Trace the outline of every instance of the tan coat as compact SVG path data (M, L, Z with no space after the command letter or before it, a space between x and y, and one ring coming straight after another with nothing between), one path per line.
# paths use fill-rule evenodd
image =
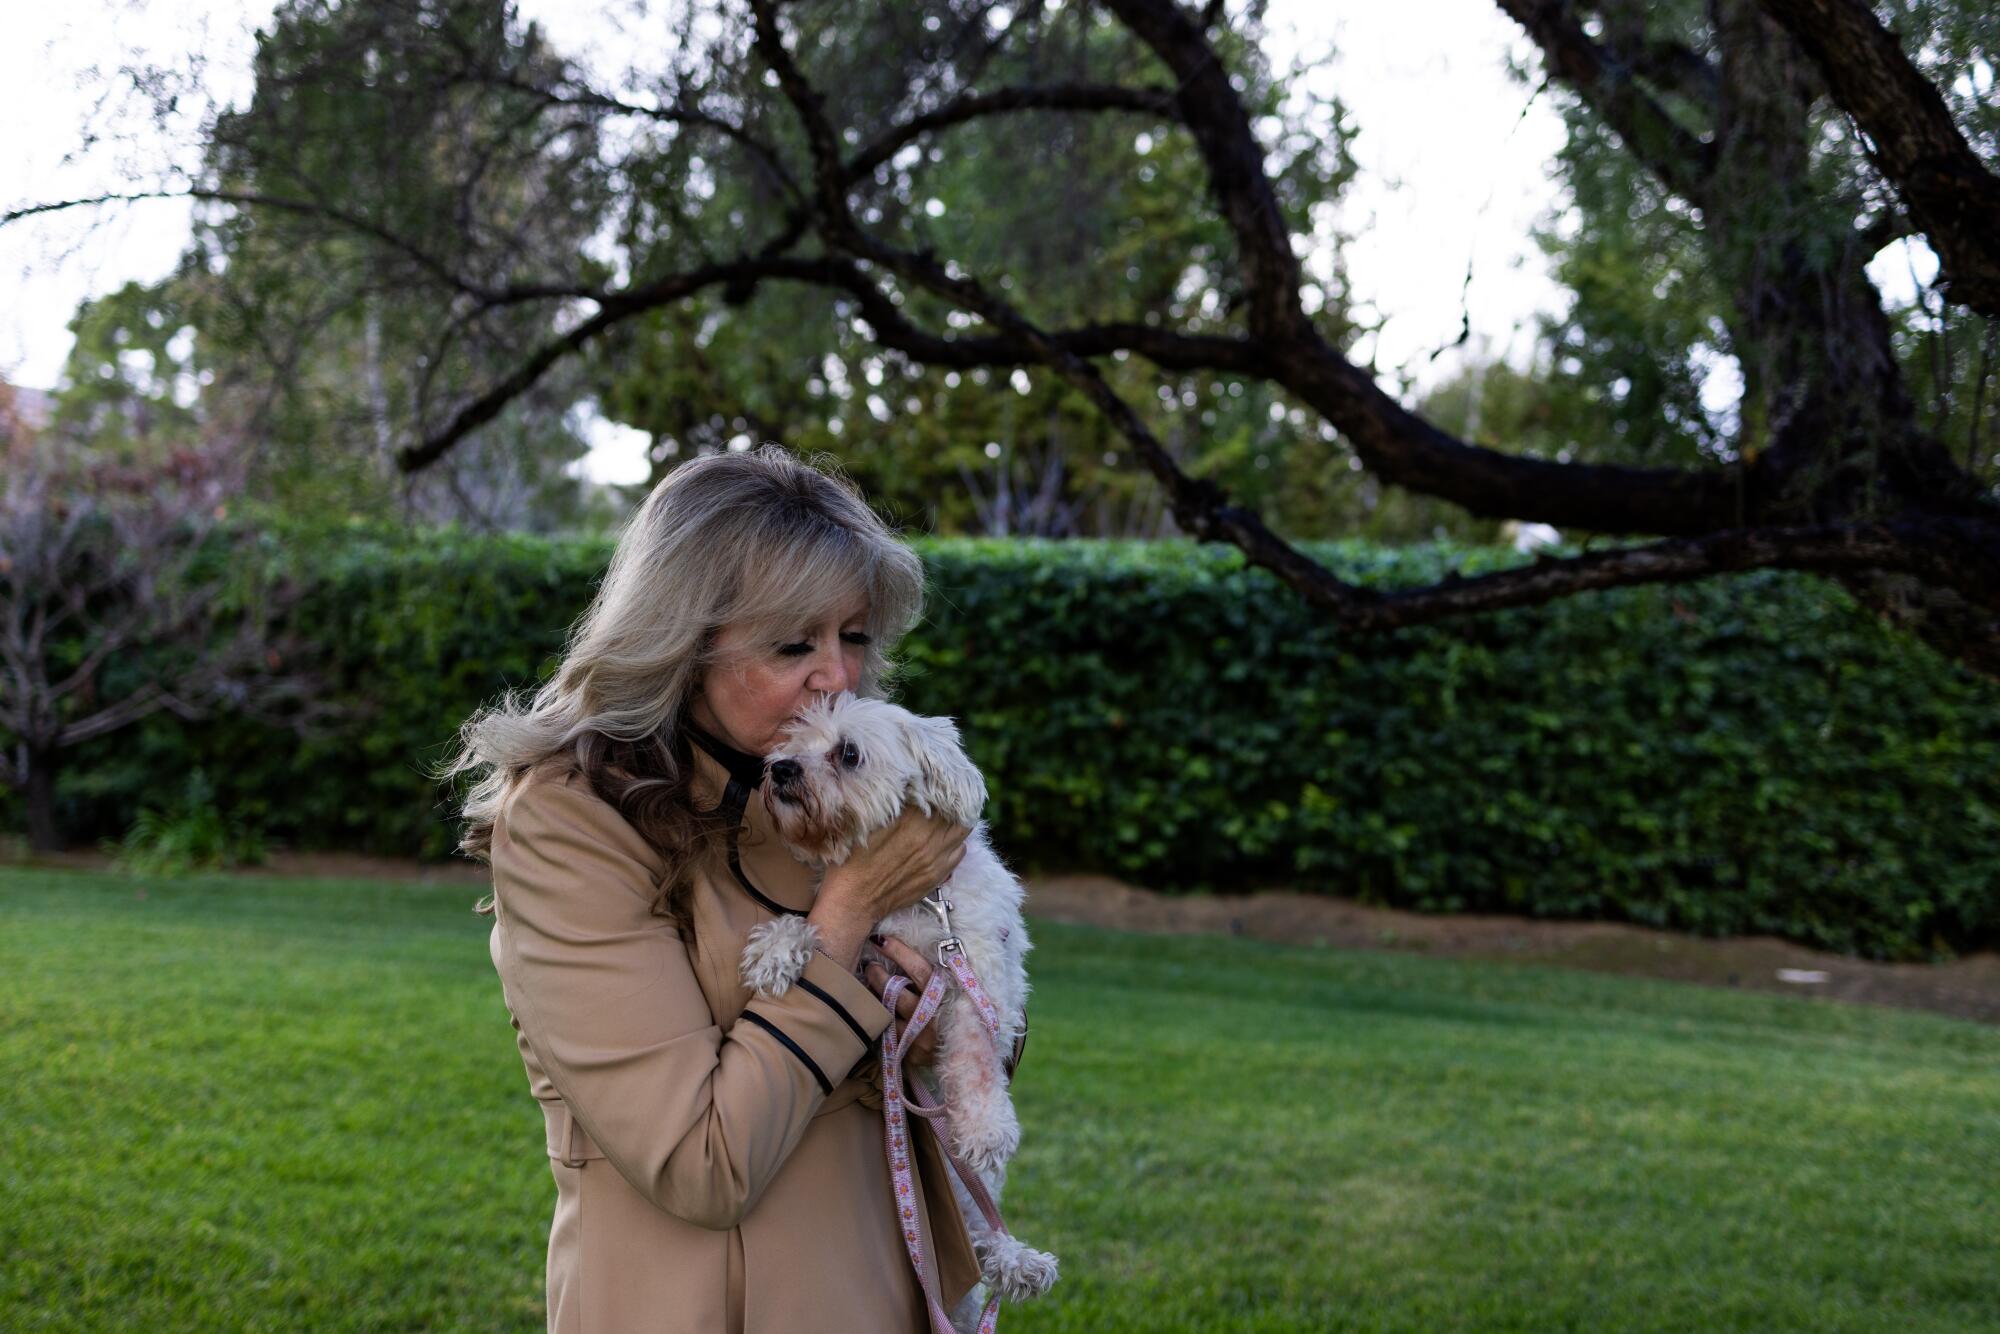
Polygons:
M557 1195L547 1258L548 1329L561 1334L622 1334L626 1331L753 1334L814 1330L927 1331L929 1322L901 1236L884 1152L878 1063L870 1059L890 1015L864 983L819 954L785 997L753 1000L737 979L737 956L751 927L775 914L752 899L724 864L698 872L691 903L696 940L690 949L669 922L648 912L665 863L637 831L575 773L530 777L496 820L491 853L497 914L489 943L534 1097L540 1102ZM978 1279L977 1264L929 1127L911 1118L927 1254L936 1257L947 1309ZM751 799L740 841L742 869L764 895L791 908L809 908L814 875L777 843L759 799ZM721 765L696 747L696 761L715 793L726 779Z

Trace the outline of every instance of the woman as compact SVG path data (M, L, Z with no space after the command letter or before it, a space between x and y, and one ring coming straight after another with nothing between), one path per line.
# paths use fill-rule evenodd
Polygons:
M771 447L691 460L658 484L622 536L603 582L551 680L524 706L513 695L470 719L449 772L484 771L465 804L464 850L492 866L490 950L545 1129L557 1196L546 1267L551 1331L925 1330L925 1305L904 1245L884 1153L876 1049L889 1020L879 966L857 978L858 953L873 923L940 885L962 857L967 828L914 811L820 882L778 842L759 796L762 761L791 717L827 692L880 694L885 652L921 614L922 567L845 482ZM928 1127L913 1128L925 1248L949 1308L978 1280L977 1264ZM780 998L754 998L738 981L737 959L750 929L778 913L804 914L820 944L799 985ZM893 940L884 948L922 986L929 965Z

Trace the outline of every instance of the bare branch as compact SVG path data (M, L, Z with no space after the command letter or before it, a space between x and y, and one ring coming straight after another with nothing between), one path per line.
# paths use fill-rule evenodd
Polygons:
M753 0L757 52L771 68L802 122L813 153L822 229L833 243L876 262L975 313L1018 341L1092 401L1166 489L1178 524L1199 539L1234 542L1255 562L1273 569L1289 582L1302 581L1352 615L1379 595L1342 581L1271 531L1253 511L1231 505L1215 482L1185 475L1134 409L1110 387L1092 364L1059 345L975 279L950 272L930 258L891 247L858 227L849 210L839 169L835 133L822 112L823 99L812 89L784 44L772 0Z
M65 724L55 736L55 745L59 748L66 748L97 736L109 733L167 707L173 698L154 683L146 683L119 701L86 718Z
M862 179L896 154L902 147L927 133L982 117L1026 110L1097 111L1127 111L1169 119L1175 115L1174 90L1163 87L1126 87L1115 85L1060 85L1041 87L1011 87L984 94L965 94L930 112L895 126L878 136L845 162L844 173L850 181Z
M1713 146L1695 137L1633 81L1634 67L1585 35L1569 0L1496 0L1502 10L1518 21L1540 48L1551 72L1574 90L1622 137L1629 149L1671 189L1693 204L1705 205L1715 155Z
M1111 0L1111 8L1181 77L1180 112L1201 149L1213 188L1246 253L1260 257L1245 266L1251 293L1252 338L1272 379L1319 412L1345 435L1369 470L1385 481L1460 504L1470 511L1606 532L1697 533L1742 522L1744 489L1736 470L1646 469L1558 463L1513 455L1461 442L1407 410L1319 337L1297 304L1298 270L1247 114L1205 39L1174 0Z
M744 149L744 169L769 175L789 206L774 238L733 240L670 273L613 290L566 283L491 286L453 270L472 263L373 223L338 197L322 202L186 191L186 195L320 216L405 257L421 279L458 295L447 339L492 319L488 309L517 301L585 298L595 313L542 345L397 459L407 473L427 466L540 382L550 368L630 317L717 288L729 304L748 300L765 280L820 287L881 346L928 366L1046 366L1092 403L1154 476L1180 527L1200 538L1234 543L1348 628L1379 629L1623 584L1670 581L1767 566L1822 570L1843 578L1863 569L1944 581L1976 605L2000 544L1987 514L1938 508L1942 484L1901 476L1890 429L1850 426L1805 384L1766 444L1742 464L1696 469L1609 467L1522 457L1460 441L1407 410L1327 341L1304 310L1300 266L1263 145L1210 35L1225 7L1164 0L1106 0L1106 5L1167 70L1170 87L1075 83L969 91L977 74L952 58L904 94L872 139L835 124L783 41L777 0L753 0L753 43L803 128L811 169L745 127L768 125L755 106L715 115L705 105L641 106L560 79L544 87L506 73L463 75L595 123L598 116L641 116L719 135ZM928 135L988 116L1034 111L1141 115L1180 122L1192 133L1218 211L1231 230L1243 291L1244 332L1192 334L1140 320L1043 329L989 284L926 250L906 250L862 229L854 213L868 180ZM1551 522L1575 530L1667 536L1663 542L1389 594L1346 584L1296 550L1210 482L1192 478L1093 360L1130 351L1165 369L1260 378L1319 413L1376 478L1481 514ZM1692 47L1649 38L1639 0L1605 0L1601 34L1586 34L1575 0L1497 0L1543 48L1550 76L1570 84L1668 188L1701 207L1710 225L1746 192L1722 187L1729 149L1760 144L1758 128L1737 134L1717 93L1717 66ZM1851 455L1878 464L1885 506L1850 504L1862 483L1807 474L1812 441L1836 437ZM1782 269L1773 321L1832 345L1835 335L1801 315L1816 291ZM926 327L902 297L924 292L983 322L963 335ZM984 10L962 13L950 51L985 34ZM503 246L496 275L528 274L526 246ZM1743 0L1754 6L1857 5L1861 0ZM1008 504L1035 504L1034 485L1007 478ZM1722 37L1713 47L1725 63L1752 49ZM1713 144L1675 116L1717 123ZM1056 473L1043 469L1040 499L1057 496ZM1894 393L1883 391L1884 421L1896 421ZM1839 358L1825 378L1856 380ZM791 254L809 240L827 253Z
M1917 227L1926 235L1942 261L1938 287L1952 300L1991 317L2000 317L2000 180L1973 151L1953 121L1940 93L1912 64L1897 39L1861 0L1761 0L1764 11L1783 25L1817 65L1839 105L1851 115L1872 144L1872 159L1902 194Z
M601 309L574 329L540 346L512 373L457 411L445 426L397 456L398 468L411 473L430 465L470 433L491 420L565 357L578 352L619 322L682 299L706 287L738 288L767 280L803 282L836 290L854 298L860 314L882 345L928 364L966 368L1047 364L1037 346L1009 333L970 337L948 337L917 327L853 262L839 258L814 259L771 255L730 261L672 275L623 290L588 293ZM1269 371L1255 345L1235 338L1184 334L1149 325L1122 323L1089 326L1041 336L1044 342L1083 358L1130 350L1169 370L1206 370L1262 377Z
M1518 457L1460 442L1410 414L1322 341L1299 307L1299 269L1248 117L1206 39L1170 0L1123 0L1122 11L1180 79L1178 89L1069 85L969 94L886 132L845 162L822 117L814 150L815 200L838 199L843 217L853 176L919 134L977 116L1029 109L1128 110L1189 120L1221 205L1238 237L1250 290L1250 338L1188 334L1137 322L1024 333L992 320L993 333L949 338L918 328L869 278L844 259L786 260L782 256L809 232L825 206L798 208L757 256L715 263L621 290L591 290L575 284L540 284L491 289L463 278L429 255L362 219L316 204L238 195L237 202L265 202L348 223L414 258L442 281L484 305L549 297L584 298L599 308L589 320L535 349L511 373L455 412L446 424L397 456L406 473L427 466L539 381L551 367L621 321L717 284L731 301L745 300L765 277L816 283L847 291L882 344L924 363L946 366L1057 364L1049 359L1132 351L1171 371L1205 370L1268 379L1314 407L1346 434L1367 466L1385 480L1457 502L1471 510L1609 531L1696 532L1741 519L1742 485L1725 472L1587 468ZM649 111L590 93L572 100L634 115ZM502 84L533 97L570 97L564 92L501 79ZM737 127L709 119L717 130L750 141Z
M1310 338L1310 324L1299 302L1300 270L1282 210L1264 166L1265 152L1256 139L1226 70L1200 27L1175 0L1110 0L1109 7L1168 67L1178 80L1175 97L1180 117L1198 142L1216 198L1235 236L1246 283L1248 325L1252 338L1292 341Z
M1530 565L1469 579L1451 577L1425 588L1391 593L1359 616L1347 610L1344 599L1322 598L1311 586L1292 584L1301 594L1342 619L1347 628L1362 632L1389 629L1475 612L1538 604L1582 592L1621 586L1684 582L1767 567L1833 573L1887 569L1923 575L1941 583L1963 583L1965 570L1942 570L1940 544L1960 547L1959 556L1984 551L1989 608L2000 614L2000 561L1995 560L1994 524L1913 519L1877 524L1730 529L1705 535L1560 559L1543 558Z
M646 107L587 89L567 92L545 87L522 79L485 72L466 75L464 80L525 94L551 105L602 110L620 115L639 117L669 124L683 124L713 130L743 147L777 185L797 202L803 200L803 193L775 150L740 125L683 103L665 107Z
M1476 514L1548 523L1569 529L1610 533L1692 534L1740 524L1751 516L1751 471L1739 465L1697 469L1659 468L1556 462L1476 446L1457 439L1397 403L1366 374L1324 344L1298 349L1280 363L1278 380L1341 430L1369 470L1386 482L1451 501Z
M463 276L413 242L356 213L327 204L257 193L196 188L184 190L109 194L26 206L0 215L0 227L35 216L81 207L161 199L189 199L265 208L331 221L374 239L407 258L448 287L493 307L543 299L593 296L592 290L573 284L537 284L488 287Z
M497 416L509 403L537 382L551 367L623 320L684 298L707 287L753 283L762 278L795 277L808 281L839 282L838 276L823 261L777 257L743 258L664 276L621 291L582 293L599 303L600 309L577 327L537 348L516 370L458 411L444 428L397 454L397 463L403 472L414 472L435 461L466 435Z

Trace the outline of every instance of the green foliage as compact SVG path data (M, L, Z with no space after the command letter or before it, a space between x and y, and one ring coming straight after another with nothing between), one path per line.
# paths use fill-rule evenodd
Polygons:
M959 715L996 792L989 815L1008 850L1032 865L1099 867L1147 884L1224 890L1275 883L1431 910L1620 918L1711 933L1776 932L1823 947L1911 958L2000 936L2000 691L1886 630L1843 595L1798 576L1767 574L1694 587L1623 590L1374 638L1345 638L1239 554L1176 545L971 543L927 550L937 588L905 697L915 709ZM1398 586L1508 563L1504 554L1443 548L1398 553L1332 543L1315 552L1348 578Z
M213 803L213 786L199 767L190 771L186 789L178 801L163 808L143 807L123 841L105 843L104 850L114 855L114 866L131 875L181 875L198 870L261 864L265 856L262 835L235 813L222 811Z
M834 454L866 491L918 530L936 533L1153 534L1163 507L1152 477L1130 465L1129 446L1086 401L1045 369L925 367L879 347L848 296L767 281L747 303L726 293L699 296L615 327L589 353L605 412L653 437L656 471L742 435ZM1086 114L1040 110L969 120L918 138L856 185L856 204L873 232L906 249L949 256L1046 328L1156 321L1193 335L1240 336L1244 325L1235 238L1210 198L1195 139L1173 120L1125 111ZM1100 8L1027 9L1011 19L960 4L924 2L793 10L808 75L828 93L832 122L866 137L962 89L1088 84L1171 87L1174 81L1156 58ZM1194 476L1211 477L1286 533L1317 537L1366 516L1346 449L1320 421L1257 380L1213 373L1169 373L1137 358L1116 357L1100 368ZM718 136L685 129L637 152L626 214L641 273L692 267L777 228L787 203L763 168ZM1274 192L1294 233L1312 234L1354 175L1351 119L1267 59L1255 10L1217 32L1222 51L1270 142ZM773 106L761 64L718 58L702 71L716 97L781 142L796 134L789 109ZM1062 474L1050 489L1078 513L1059 521L994 523L977 502L1004 486L1036 492L1054 458ZM993 331L925 291L894 285L911 322L945 337L977 338ZM1339 264L1328 283L1310 279L1302 298L1332 342L1351 333Z
M1692 586L1618 590L1383 636L1345 637L1238 552L1176 543L947 540L919 542L933 585L927 620L904 646L903 699L915 710L957 717L992 789L988 815L1000 850L1021 868L1097 869L1160 888L1238 890L1277 885L1423 909L1629 920L1714 934L1765 932L1868 956L1916 958L2000 942L2000 690L1883 626L1841 593L1806 577L1770 572ZM112 743L80 746L62 791L69 828L121 828L144 796L196 764L216 777L218 803L295 844L443 858L457 841L450 802L422 776L454 744L456 725L505 687L530 687L550 671L609 554L608 542L342 528L272 550L312 581L298 623L328 658L329 693L353 713L322 735L302 741L235 717L192 726L157 716ZM1428 582L1453 569L1469 575L1520 559L1507 552L1444 546L1398 551L1345 542L1311 548L1344 576L1383 587Z
M1731 455L1732 414L1710 412L1701 399L1704 382L1737 349L1728 332L1729 296L1697 222L1685 204L1662 187L1595 116L1572 101L1563 108L1570 135L1556 159L1573 211L1537 236L1558 281L1575 295L1562 317L1544 321L1538 370L1544 418L1556 437L1548 457L1597 462L1696 467Z
M1868 1332L1990 1329L2000 1030L1926 1015L1546 969L1081 929L1035 920L1033 1037L1013 1091L1026 1132L1008 1181L1007 1218L1020 1235L1061 1255L1062 1279L1046 1298L1006 1310L1012 1334L1634 1330ZM0 1328L28 1331L541 1331L545 1248L554 1193L542 1138L469 886L208 876L149 889L100 875L0 870L0 1149L10 1173L0 1223Z
M75 446L110 455L155 452L196 441L200 431L194 404L205 368L198 360L193 323L196 285L177 275L150 286L132 282L103 297L83 302L68 326L75 338L56 393L52 428Z
M220 208L201 211L184 269L202 276L198 329L217 376L203 406L250 419L262 442L255 490L286 513L452 515L496 527L552 529L587 517L564 467L588 451L567 415L579 395L567 366L545 376L449 457L414 478L399 473L390 454L422 437L551 336L561 316L548 302L469 312L457 283L505 284L534 260L547 281L601 279L603 266L578 252L606 209L605 180L592 125L535 123L493 100L487 82L560 78L568 67L504 0L355 4L285 0L257 36L253 97L217 116L204 137L205 170L215 188L309 203L301 208Z

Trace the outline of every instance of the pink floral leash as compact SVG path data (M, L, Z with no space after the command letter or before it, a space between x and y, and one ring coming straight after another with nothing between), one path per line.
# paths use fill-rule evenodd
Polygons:
M906 1111L933 1121L940 1147L992 1230L1007 1233L997 1206L980 1177L951 1150L947 1105L925 1103L919 1085L912 1083L906 1093L902 1067L905 1053L941 1007L948 984L947 971L972 1002L997 1048L1002 1044L998 1011L982 987L964 954L962 941L950 930L949 903L939 890L937 898L923 900L938 913L946 934L936 947L940 966L934 971L909 1021L899 1029L895 1001L912 980L902 975L890 976L881 997L892 1018L881 1039L886 1152L894 1183L905 1243L926 1299L933 1334L956 1334L942 1305L936 1278L925 1261L911 1166ZM976 1334L991 1334L997 1327L999 1295L990 1294L982 1310Z

